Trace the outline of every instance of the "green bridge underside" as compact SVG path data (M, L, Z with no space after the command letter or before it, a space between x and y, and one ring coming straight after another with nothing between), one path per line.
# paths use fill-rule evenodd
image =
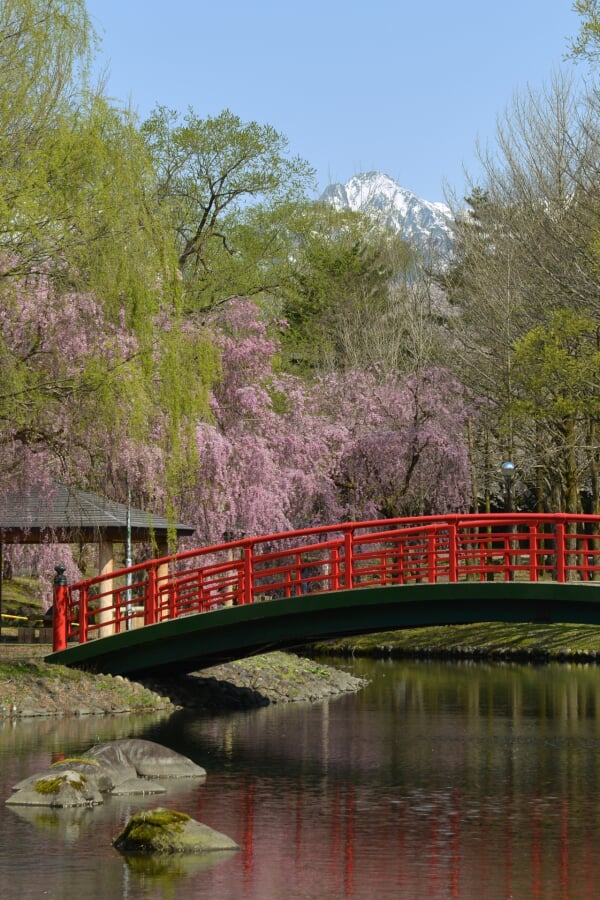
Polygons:
M289 649L332 638L402 628L487 622L600 624L600 584L570 583L465 582L454 584L387 586L315 594L221 609L208 613L189 616L70 646L65 650L49 655L46 661L114 675L174 674L195 671L217 664L278 649Z

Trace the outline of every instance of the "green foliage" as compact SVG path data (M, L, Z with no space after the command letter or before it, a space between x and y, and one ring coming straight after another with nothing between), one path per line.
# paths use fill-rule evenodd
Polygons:
M600 0L575 0L572 8L581 18L580 29L578 34L575 38L571 39L570 56L574 58L582 58L593 62L600 53Z
M534 436L537 464L553 474L550 482L554 506L570 512L579 512L581 484L594 484L597 465L597 442L593 436L600 411L600 353L597 324L591 316L566 308L554 311L547 322L532 329L515 343L513 374L517 397L513 405L515 423L523 434L530 430Z
M553 312L548 323L538 325L516 342L514 352L515 385L521 389L521 398L516 406L526 416L532 416L539 421L553 420L559 423L570 417L597 416L600 411L600 349L598 345L597 326L592 317L569 309L563 309Z
M95 41L83 0L8 0L0 6L0 237L3 253L0 263L0 364L3 374L0 392L0 449L11 448L3 467L5 473L17 472L24 459L21 447L44 454L44 471L96 488L113 481L111 493L118 496L119 485L112 474L118 467L138 470L132 479L155 478L167 495L185 467L195 466L186 448L193 423L207 414L207 390L216 370L216 356L204 331L182 327L184 287L178 268L176 235L162 205L157 206L155 165L135 119L89 89L86 75ZM130 454L135 445L142 454L155 445L169 462L165 472L143 473Z
M15 268L22 272L41 265L48 256L48 246L56 246L55 228L63 229L52 202L52 186L61 163L70 169L70 162L55 139L63 124L71 120L82 90L81 78L89 61L93 35L83 0L68 0L49 2L45 0L4 0L0 7L0 154L2 180L0 195L0 236L4 251L15 254L13 261Z
M200 118L190 109L182 119L175 111L160 106L141 127L154 163L157 179L155 201L163 218L168 222L176 242L178 261L185 282L188 310L209 309L235 295L256 295L273 287L270 270L281 222L279 210L302 199L313 182L314 171L301 159L289 156L286 138L270 126L243 122L227 109L216 117Z
M309 372L325 362L343 367L345 361L340 335L365 312L373 319L384 315L391 282L412 268L414 259L407 245L395 234L375 224L369 217L357 212L335 209L328 204L312 204L298 210L295 218L290 218L291 242L289 278L281 291L283 298L282 313L289 326L284 336L284 359L293 369Z
M171 235L151 203L152 166L144 143L134 122L129 115L113 108L102 98L92 97L78 110L76 121L56 137L65 140L56 148L61 160L69 161L68 167L64 164L54 183L54 198L63 227L59 231L61 257L67 265L62 271L70 289L97 292L110 319L132 329L140 341L143 349L149 350L155 335L153 317L164 311L177 311L181 303L181 282L176 276L177 261Z

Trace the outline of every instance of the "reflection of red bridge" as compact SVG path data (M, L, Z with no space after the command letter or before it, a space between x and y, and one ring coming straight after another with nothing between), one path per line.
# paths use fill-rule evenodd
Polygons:
M495 785L494 795L474 801L459 787L419 789L407 785L394 796L393 789L383 795L369 786L336 786L323 782L321 796L284 791L262 803L252 782L242 790L224 791L208 801L201 800L198 818L215 820L242 845L243 884L238 893L246 899L273 895L273 881L285 867L280 864L274 875L262 862L269 855L286 862L288 896L296 896L292 887L301 880L307 896L358 898L383 897L476 900L522 898L537 900L591 900L598 897L599 862L593 850L598 828L592 809L593 801L575 791L576 801L589 811L587 831L565 795L544 797L521 787L515 791L510 774L505 782ZM276 896L284 896L284 883Z
M54 652L49 661L93 667L101 671L126 674L152 670L191 671L217 662L337 636L403 627L484 621L600 622L600 516L556 514L503 514L432 517L348 523L246 539L157 559L73 585L57 585L54 610Z

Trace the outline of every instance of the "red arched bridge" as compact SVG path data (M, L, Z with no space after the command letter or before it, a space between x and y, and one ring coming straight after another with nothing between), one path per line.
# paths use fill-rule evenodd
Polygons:
M569 622L600 624L600 516L510 513L491 515L454 515L338 524L239 540L157 559L71 585L61 584L60 570L56 580L53 624L55 648L48 661L89 668L106 673L135 675L152 671L185 672L275 649L291 648L339 636L429 625L493 621L516 622Z

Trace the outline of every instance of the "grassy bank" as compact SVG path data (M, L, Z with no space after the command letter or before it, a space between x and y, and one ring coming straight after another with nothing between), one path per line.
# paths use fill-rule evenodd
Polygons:
M368 656L380 658L408 657L475 658L539 660L566 659L600 662L600 626L560 624L552 625L528 624L485 623L481 624L430 627L379 633L315 644L314 653L344 656Z
M42 645L0 643L0 721L20 717L110 715L122 713L140 713L160 710L171 711L178 707L198 709L239 709L292 701L318 701L360 688L364 682L341 669L329 667L313 660L282 652L273 652L218 666L185 676L150 677L139 683L120 676L99 675L44 662L43 657L52 648Z

